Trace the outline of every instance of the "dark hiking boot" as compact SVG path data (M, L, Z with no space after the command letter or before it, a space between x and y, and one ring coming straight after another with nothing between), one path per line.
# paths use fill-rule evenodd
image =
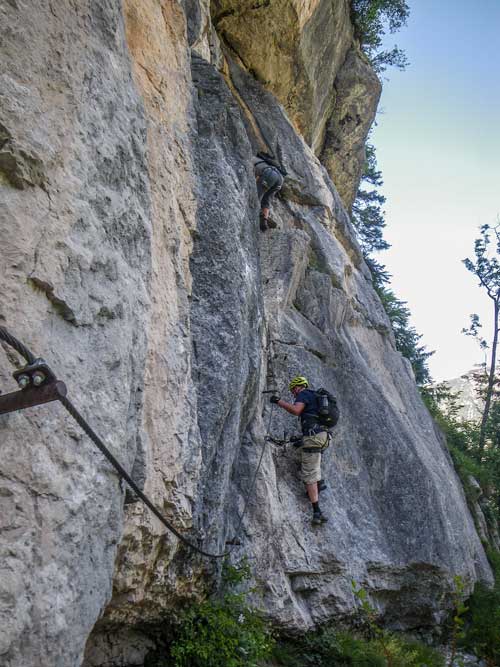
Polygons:
M270 218L267 219L267 224L269 229L276 229L278 226L276 222Z
M261 213L259 217L259 222L260 230L262 231L266 231L268 223L266 219Z
M315 525L320 525L324 523L328 522L328 518L321 512L315 512L314 514L313 512L312 524Z

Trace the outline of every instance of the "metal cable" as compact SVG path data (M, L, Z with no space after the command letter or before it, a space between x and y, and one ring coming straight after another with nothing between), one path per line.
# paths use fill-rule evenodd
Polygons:
M171 532L183 543L190 548L207 557L214 558L222 558L227 556L228 552L216 554L204 551L189 541L164 517L150 500L141 490L122 466L107 448L104 443L93 430L69 399L61 396L60 401L68 412L84 431L113 466L120 476L143 502L170 532Z
M273 413L275 406L272 402L271 407L266 434L263 440L263 443L259 460L253 479L250 486L250 490L247 495L243 510L238 522L233 538L231 540L232 543L237 539L248 505L249 499L253 491L263 458L271 428ZM270 342L270 347L274 349L274 343L271 337ZM271 360L272 356L273 352L271 352Z
M180 541L193 550L204 556L211 558L222 558L227 556L229 552L214 554L203 550L198 547L185 538L160 512L145 494L141 490L122 466L108 449L102 440L95 432L73 404L66 396L59 396L59 400L68 412L108 460L119 474L120 478L124 480L142 501L171 533L172 532ZM35 363L36 358L27 347L23 345L20 341L9 333L4 327L0 327L0 340L4 341L24 357L29 364Z
M238 536L248 505L249 498L253 491L254 487L261 465L266 447L267 443L267 436L269 436L272 419L273 412L275 405L272 403L269 418L267 432L266 437L264 438L260 456L249 491L247 495L242 514L240 515L236 530L235 531L234 536L230 542L234 542Z
M185 538L161 513L150 500L141 490L123 467L108 449L104 443L69 399L65 396L60 396L59 400L71 416L94 443L119 474L120 478L124 480L134 492L168 530L172 533L185 545L204 556L215 559L227 557L231 550L216 554L204 551ZM270 412L266 435L264 439L258 464L254 474L241 516L240 516L233 540L238 536L248 505L250 495L253 491L262 462L271 426L274 408L273 403ZM36 358L31 351L16 338L9 333L4 327L0 326L0 338L19 353L30 364L35 362Z
M10 334L3 326L0 326L0 340L2 340L12 347L14 349L22 356L24 357L28 364L33 364L36 360L36 358L30 350L25 346L17 339Z

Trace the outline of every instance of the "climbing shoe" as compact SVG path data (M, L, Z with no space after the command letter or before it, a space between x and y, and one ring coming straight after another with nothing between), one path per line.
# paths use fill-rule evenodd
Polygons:
M262 231L266 231L268 223L265 217L261 214L260 213L259 220L260 230Z
M321 512L316 512L313 514L312 523L314 525L320 525L327 522L328 518Z
M267 219L267 224L269 229L274 229L278 227L277 223L273 220L270 218Z

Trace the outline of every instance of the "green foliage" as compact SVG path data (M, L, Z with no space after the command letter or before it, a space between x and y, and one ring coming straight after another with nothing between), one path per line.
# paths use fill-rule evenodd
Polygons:
M431 378L427 363L428 358L435 352L431 351L427 351L425 346L419 344L422 337L410 323L411 314L405 302L399 299L392 290L382 285L375 288L381 300L385 310L391 322L396 341L396 347L411 363L417 384L422 385L431 381Z
M390 33L394 33L406 24L410 12L409 7L405 0L351 0L351 16L356 35L364 51L370 59L375 70L382 73L388 66L394 66L400 69L405 69L408 63L405 53L396 46L389 50L380 50L387 28Z
M444 665L442 657L432 649L415 642L409 643L399 636L384 629L376 611L370 603L366 591L356 585L356 581L351 582L353 592L358 602L358 609L367 629L370 640L367 645L376 652L372 655L382 658L382 663L372 662L366 662L366 666L380 664L384 667L421 667L425 665L431 667ZM363 662L353 662L354 665L365 666Z
M471 476L478 481L482 489L488 491L488 498L480 503L487 520L495 522L500 518L500 451L498 434L500 433L500 400L496 399L492 404L487 424L486 448L482 449L479 443L480 422L460 420L457 416L459 405L453 393L444 383L435 387L426 387L423 391L424 400L444 433L456 469L462 481L467 498L471 506L478 498L478 490L470 481ZM453 659L458 646L470 651L485 661L488 667L493 667L500 664L500 553L492 549L488 549L487 554L495 574L495 588L490 590L478 582L466 608L462 601L464 587L462 581L458 576L455 580L455 609L452 624L451 642L452 652L449 665L453 664ZM477 387L479 396L484 389L484 381L479 381ZM478 377L485 377L483 372Z
M463 629L465 621L464 620L464 616L468 609L463 602L465 585L461 577L457 575L454 578L454 587L453 596L454 608L452 620L451 643L451 650L448 665L450 667L454 665L456 656L458 641L464 638L465 634Z
M480 582L476 584L474 592L468 601L469 607L469 612L464 632L460 642L461 646L485 661L488 667L494 667L500 664L500 553L489 549L488 554L495 576L495 585L493 589L488 588Z
M255 667L271 653L273 641L261 614L248 606L247 599L248 591L240 590L242 584L251 578L249 565L245 562L238 567L225 565L222 590L219 595L193 606L184 612L177 636L170 648L174 667Z
M329 667L333 665L341 667L347 666L362 667L386 667L386 663L378 648L371 642L362 638L343 632L338 632L328 627L315 633L310 633L300 639L286 641L277 644L273 652L273 659L277 665L289 667Z
M445 382L435 386L424 386L421 390L424 401L443 432L456 469L461 479L467 498L471 505L479 498L477 490L470 480L471 476L477 480L483 492L481 507L490 524L500 520L500 396L497 388L494 394L485 428L485 447L481 447L480 442L481 427L479 421L461 419L458 415L460 406L456 396L451 392ZM483 370L477 374L476 394L481 397L484 391L484 383L489 381ZM498 379L493 385L498 388Z
M484 405L479 437L479 448L482 452L486 447L487 425L492 401L494 397L497 349L498 344L500 309L500 219L493 228L486 224L480 228L480 236L475 240L474 251L475 255L474 259L467 258L463 260L466 268L478 278L479 284L486 292L493 304L493 332L491 344L491 359L487 382L484 387ZM482 349L488 348L488 343L480 334L479 330L482 326L476 313L471 315L471 323L468 329L463 329L464 333L477 339Z
M411 362L417 384L421 385L431 381L427 360L434 352L428 352L420 342L422 336L409 324L411 314L404 301L398 298L389 286L391 277L384 266L373 257L373 253L388 249L389 245L383 238L383 230L386 224L382 207L386 198L376 190L383 185L381 173L377 167L375 146L367 143L365 168L357 195L352 208L352 219L365 260L371 271L374 287L380 298L391 323L395 335L397 349Z
M388 249L390 245L383 239L382 231L386 225L382 208L386 200L377 189L383 185L381 172L377 168L375 147L370 144L366 144L366 160L362 179L352 209L352 221L356 229L359 242L364 254L368 255L376 251Z
M477 277L479 281L479 286L485 289L489 297L493 300L498 300L500 289L500 222L496 222L498 223L493 227L487 224L480 226L480 236L475 240L474 249L475 259L465 258L463 262L467 269Z
M479 331L482 327L479 317L476 313L470 314L470 323L468 328L463 328L462 333L475 339L476 339L481 349L487 349L488 345L487 341L481 335L480 331Z
M404 51L395 45L392 49L387 50L383 50L375 54L371 59L371 63L374 70L378 73L385 71L389 67L396 67L397 69L404 70L409 65L409 61Z
M497 590L500 590L500 552L490 547L486 551L487 555L495 577L495 586Z
M328 628L313 634L311 633L299 640L278 643L273 653L274 664L285 667L427 667L444 667L444 660L437 651L420 643L408 641L401 637L388 633L383 646L380 639L369 638ZM389 653L391 662L387 661Z

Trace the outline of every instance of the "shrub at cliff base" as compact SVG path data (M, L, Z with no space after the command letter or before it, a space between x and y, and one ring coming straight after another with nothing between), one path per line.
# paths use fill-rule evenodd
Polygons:
M407 641L403 638L392 634L386 634L384 640L376 639L367 639L361 636L336 631L332 629L328 629L301 640L277 644L273 653L276 666L283 667L417 667L445 667L444 658L433 649L422 644Z
M262 615L248 604L248 590L242 590L243 584L251 579L250 568L245 561L235 567L225 565L220 592L205 601L191 607L183 613L168 655L154 662L155 667L313 667L445 667L446 661L438 651L421 643L410 641L403 636L387 631L380 625L376 612L369 603L366 593L353 582L354 594L358 600L359 628L350 633L327 627L299 638L274 641ZM491 590L478 583L461 616L460 632L457 632L458 645L485 661L487 667L500 666L500 553L493 551L488 554L496 575L496 586Z
M469 612L466 621L464 637L460 643L463 647L485 661L487 667L497 667L500 663L500 553L489 549L488 556L495 574L495 585L493 589L489 589L481 583L476 584L474 592L467 603Z
M224 566L221 591L213 597L199 604L193 606L183 614L177 636L170 648L171 660L165 663L177 667L258 667L270 654L274 642L261 614L249 606L247 600L248 591L240 591L241 585L251 577L249 567L245 562L236 567Z

